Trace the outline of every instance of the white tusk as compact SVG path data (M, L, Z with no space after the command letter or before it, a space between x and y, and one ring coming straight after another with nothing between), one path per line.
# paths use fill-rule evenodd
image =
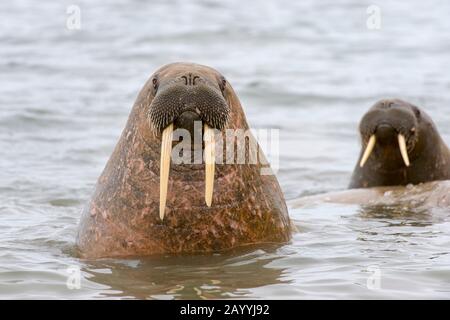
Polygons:
M363 167L371 154L375 146L376 142L376 136L374 135L373 134L370 138L364 153L361 159L360 163L360 167Z
M210 207L212 202L213 191L214 185L215 163L215 142L214 129L210 127L205 123L204 126L204 136L205 146L204 150L205 154L205 200L208 207Z
M398 141L401 154L405 164L408 168L410 166L410 162L409 159L406 145L405 138L402 134L398 134Z
M160 167L160 219L163 220L164 218L164 214L166 203L168 184L170 165L171 154L173 134L173 123L167 127L163 130L162 135Z

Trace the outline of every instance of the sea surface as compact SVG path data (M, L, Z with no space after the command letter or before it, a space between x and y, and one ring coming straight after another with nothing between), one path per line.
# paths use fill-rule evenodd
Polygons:
M213 66L225 75L239 96L251 126L256 129L280 129L280 146L278 178L287 199L345 189L359 154L358 122L367 109L381 98L398 97L421 106L435 121L444 139L450 144L450 1L376 1L377 7L371 7L372 1L350 0L191 1L165 0L57 1L1 0L0 5L0 299L163 299L244 298L309 299L450 298L450 210L407 208L393 206L372 208L349 205L320 204L297 209L290 208L290 215L298 229L291 242L283 246L259 247L219 254L87 261L77 258L74 242L81 211L117 141L139 90L156 68L171 61L190 61ZM373 23L374 11L380 13L379 24Z

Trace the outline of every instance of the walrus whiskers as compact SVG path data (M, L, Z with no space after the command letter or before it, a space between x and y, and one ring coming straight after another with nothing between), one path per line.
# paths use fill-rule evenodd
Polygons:
M363 167L371 154L375 146L376 142L376 136L374 135L373 134L370 138L364 153L361 159L360 163L360 167Z
M410 165L410 163L409 159L407 149L405 138L402 134L398 134L398 141L401 154L405 164L408 168Z
M164 215L167 196L168 183L169 175L172 145L173 133L173 123L172 123L164 129L162 133L161 153L160 166L160 210L159 212L160 216L161 221L164 219Z
M210 207L212 203L213 190L214 186L215 161L215 144L214 129L210 127L205 122L204 127L204 136L205 146L204 150L205 154L205 201L208 207Z

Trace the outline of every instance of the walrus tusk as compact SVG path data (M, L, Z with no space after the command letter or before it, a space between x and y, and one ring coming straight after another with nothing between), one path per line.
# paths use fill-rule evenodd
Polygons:
M163 220L164 218L164 214L166 203L168 184L169 175L172 144L173 134L173 123L167 127L163 130L162 135L161 153L160 166L160 219Z
M371 154L375 146L376 142L376 136L374 135L373 134L370 138L364 153L361 159L360 163L360 167L363 167Z
M215 150L214 129L210 127L205 123L204 126L204 136L205 146L204 150L205 154L205 200L208 207L210 207L212 202L213 191L214 185L215 161Z
M405 164L408 168L410 166L410 162L409 159L406 145L405 138L402 134L398 134L398 141L401 154Z

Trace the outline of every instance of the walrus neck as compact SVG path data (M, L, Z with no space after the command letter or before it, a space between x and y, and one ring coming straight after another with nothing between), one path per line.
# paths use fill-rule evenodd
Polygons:
M433 126L429 128L420 128L417 140L413 150L412 149L411 156L412 164L419 162L424 159L440 158L442 149L437 146L445 145L438 132Z

